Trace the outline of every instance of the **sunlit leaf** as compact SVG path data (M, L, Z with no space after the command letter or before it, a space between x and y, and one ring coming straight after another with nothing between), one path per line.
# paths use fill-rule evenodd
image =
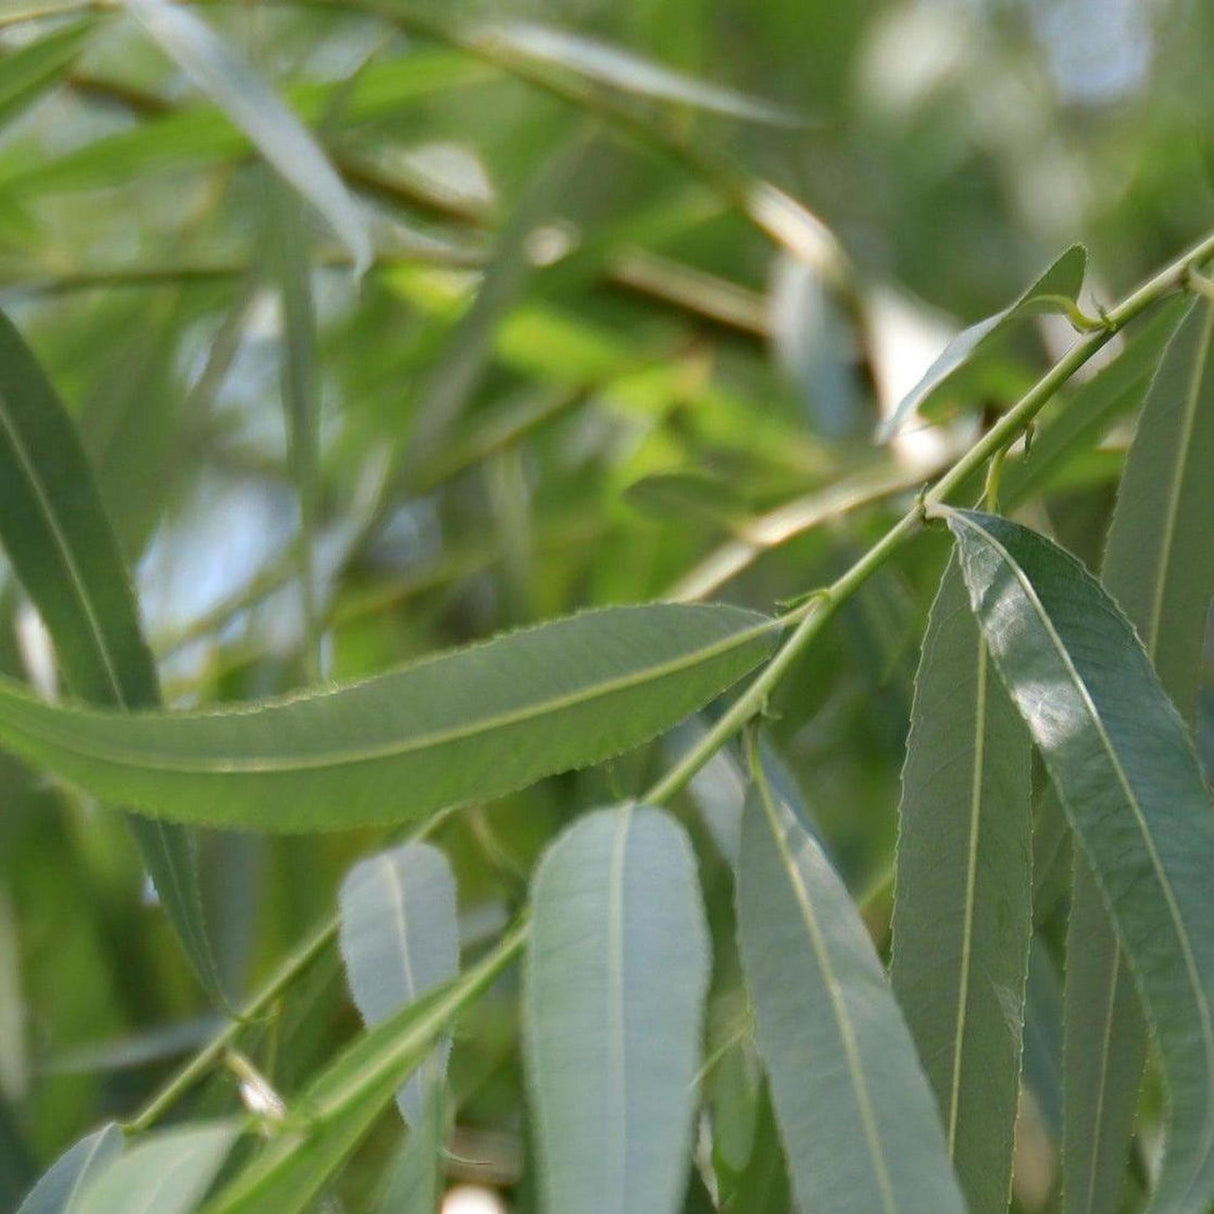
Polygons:
M1209 913L1208 875L1214 865L1214 809L1182 720L1164 692L1130 623L1086 570L1065 552L1017 523L973 512L949 510L946 518L955 535L972 604L1003 680L1025 719L1114 918L1119 938L1136 975L1157 1039L1170 1102L1170 1127L1151 1211L1188 1211L1204 1208L1214 1194L1214 925Z
M661 810L629 805L582 817L550 847L535 876L532 895L534 922L526 969L525 1012L526 1060L535 1105L546 1210L603 1214L634 1210L670 1214L679 1210L688 1169L703 1007L709 976L708 944L693 854L683 830Z
M1020 1068L1025 985L1032 925L1030 862L1030 746L1027 731L992 668L985 643L968 607L964 584L954 559L945 571L930 617L916 683L901 802L891 980L939 1104L950 1151L964 1193L972 1209L1000 1210L1009 1199Z
M798 1204L823 1214L930 1210L960 1214L965 1209L949 1160L937 1108L910 1035L858 911L818 846L775 795L759 770L744 816L737 893L741 954L756 1014L757 1039L767 1070Z
M0 739L6 747L95 793L174 819L290 831L414 819L443 806L505 793L549 774L602 761L670 727L741 677L771 651L776 629L772 621L748 611L724 606L653 605L586 612L427 659L360 683L235 709L130 715L41 703L12 681L0 681Z

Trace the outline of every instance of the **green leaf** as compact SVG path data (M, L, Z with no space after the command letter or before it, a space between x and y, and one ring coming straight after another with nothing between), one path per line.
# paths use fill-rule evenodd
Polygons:
M3 160L5 190L25 195L102 187L185 167L202 168L246 155L252 146L248 137L215 105L195 104L142 120L136 127L98 138L57 155L13 156ZM283 89L288 102L306 122L319 122L330 112L338 91L344 95L343 118L350 123L366 122L394 113L433 93L480 84L493 71L454 52L414 48L403 58L366 65L355 81L343 80L336 84L306 82Z
M308 830L415 819L446 805L504 794L549 774L602 761L667 729L752 669L772 648L777 625L763 616L731 607L657 604L586 612L450 652L344 687L218 711L126 714L44 704L10 681L0 679L0 744L95 793L168 818L269 830Z
M1100 586L1076 560L1040 536L1003 518L951 509L944 512L956 540L971 601L1003 679L1030 728L1075 833L1091 863L1144 998L1155 1031L1170 1101L1170 1129L1151 1211L1203 1210L1214 1194L1214 923L1209 915L1208 876L1214 869L1214 811L1185 726L1163 690L1132 627Z
M340 1055L307 1088L297 1103L301 1113L282 1125L262 1153L244 1168L204 1209L204 1214L297 1214L307 1206L369 1130L403 1084L432 1050L438 1037L449 1028L452 1020L490 986L523 946L527 929L524 923L511 930L479 963L452 983L418 1000L370 1031Z
M353 997L366 1026L373 1027L435 988L457 977L459 964L456 880L444 853L426 842L411 842L358 863L347 876L340 891L341 927L338 941ZM398 1093L398 1104L407 1123L417 1125L426 1102L424 1086L441 1085L450 1043L441 1044L428 1076L417 1075Z
M157 706L161 700L155 665L143 636L128 572L73 421L16 328L0 313L0 538L16 572L50 632L61 670L74 693L85 700L125 710ZM192 834L172 825L133 817L129 822L158 893L206 990L218 1003L225 1001L203 913Z
M513 21L481 26L463 36L476 44L490 47L498 56L509 55L527 62L553 66L594 81L646 99L687 105L741 120L787 126L801 125L803 120L791 110L685 74L623 48L590 37L533 22Z
M898 847L891 980L939 1105L950 1152L967 1202L975 1210L1004 1210L1009 1202L1029 946L1032 933L1031 881L1030 744L1027 731L994 672L954 557L947 568L931 612L918 673L904 770Z
M190 1125L151 1135L116 1159L96 1176L70 1214L187 1214L203 1197L235 1141L238 1131L233 1122L202 1125Z
M817 844L775 796L760 766L743 821L737 892L741 954L755 1011L759 1049L765 1061L798 1204L819 1214L869 1214L873 1211L960 1214L965 1208L950 1165L937 1109L910 1035L858 911Z
M1005 461L999 487L1000 505L1009 511L1037 493L1049 490L1063 475L1074 458L1096 447L1115 421L1138 408L1156 372L1163 352L1187 308L1185 299L1175 299L1162 306L1139 331L1130 338L1124 351L1076 389L1055 415L1037 426L1031 444L1022 456Z
M419 1116L414 1120L403 1148L399 1153L378 1206L379 1214L398 1214L416 1211L420 1214L433 1214L439 1207L443 1166L443 1141L445 1125L444 1091L441 1084L431 1083Z
M787 1167L779 1138L769 1091L765 1083L758 1100L756 1120L750 1153L744 1167L734 1180L728 1194L723 1194L722 1214L790 1214L792 1199Z
M1063 987L1060 977L1044 937L1039 932L1034 934L1030 950L1025 1016L1023 1056L1025 1082L1054 1141L1061 1144L1063 1137L1062 1042Z
M116 1124L109 1123L78 1142L60 1157L39 1180L17 1210L17 1214L74 1214L79 1208L78 1198L107 1165L121 1154L124 1142L122 1132Z
M986 345L998 338L1017 320L1029 315L1045 312L1068 312L1075 308L1074 301L1082 288L1087 260L1086 249L1075 244L1049 266L1037 280L1008 307L967 328L953 338L879 430L878 441L885 442L894 436L929 397Z
M288 439L288 461L299 503L298 568L304 611L307 668L314 677L319 672L320 641L317 614L314 566L320 486L320 406L317 379L317 325L308 258L309 241L299 201L276 181L267 182L267 234L269 273L279 293L282 321L279 362L281 391Z
M313 138L291 110L245 60L193 12L164 0L123 0L129 10L161 48L199 88L217 103L287 181L323 215L333 230L349 250L360 275L371 262L372 244L357 205Z
M84 21L69 25L0 58L0 126L9 123L61 79L86 44L94 29L94 21Z
M664 811L629 805L584 815L549 848L535 875L532 894L534 926L525 969L524 1026L528 1074L534 1101L546 1210L593 1214L672 1214L680 1209L689 1165L702 1016L709 976L708 941L692 850L684 831Z
M1127 462L1108 537L1101 581L1135 626L1164 689L1191 723L1195 708L1207 614L1214 588L1214 546L1209 541L1208 520L1214 516L1214 304L1193 305L1167 348L1145 402ZM1064 1192L1068 1211L1085 1214L1117 1208L1123 1184L1147 1042L1146 1028L1135 990L1097 886L1085 862L1076 864L1070 924L1064 1027L1066 1119L1063 1159Z

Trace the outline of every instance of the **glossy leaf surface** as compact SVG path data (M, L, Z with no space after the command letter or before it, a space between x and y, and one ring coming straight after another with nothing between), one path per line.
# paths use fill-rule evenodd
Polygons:
M980 513L949 510L946 518L955 535L970 598L998 668L1043 757L1072 826L1092 866L1141 989L1156 1033L1171 1106L1168 1144L1151 1210L1202 1209L1214 1193L1214 931L1207 876L1214 866L1214 810L1182 719L1164 692L1131 625L1091 575L1071 556L1020 524Z

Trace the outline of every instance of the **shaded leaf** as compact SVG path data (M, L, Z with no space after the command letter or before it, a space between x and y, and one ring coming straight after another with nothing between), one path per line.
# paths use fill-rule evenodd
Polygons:
M1184 299L1170 300L1136 333L1131 336L1124 351L1077 388L1055 415L1037 425L1030 447L1022 456L1006 460L1000 481L999 494L1002 507L1009 511L1035 494L1050 489L1080 453L1095 447L1117 420L1133 411L1141 402L1158 368L1161 356L1187 307Z
M709 976L708 941L692 850L682 828L661 810L631 805L584 815L550 847L535 875L532 895L534 926L527 958L524 1019L528 1075L535 1106L546 1209L552 1212L579 1210L585 1214L672 1213L680 1208L688 1169L703 1007Z
M998 337L1015 321L1027 315L1044 312L1065 312L1074 307L1074 302L1082 288L1086 266L1086 250L1076 244L1062 254L1033 284L1008 307L967 328L951 340L942 352L879 429L878 440L883 442L893 437L928 398L985 345Z
M457 977L459 964L456 881L444 853L426 842L411 842L358 863L347 876L340 891L341 923L339 941L348 981L358 1009L368 1027L376 1025L435 988ZM415 1127L424 1112L426 1086L442 1085L450 1042L442 1043L427 1076L415 1075L396 1097L404 1119Z
M371 263L371 242L357 205L309 132L290 109L244 59L195 14L166 0L123 0L147 32L197 86L221 107L287 181L316 207L349 250L359 274Z
M403 1148L399 1153L378 1207L380 1214L435 1214L439 1206L443 1166L443 1140L445 1119L444 1092L441 1084L432 1082L418 1116L413 1121Z
M891 980L939 1105L951 1156L968 1203L975 1210L1003 1210L1009 1201L1020 1070L1025 991L1032 924L1031 890L1030 745L1027 731L994 672L954 557L946 569L930 617L917 676L900 809Z
M0 313L0 537L17 574L50 632L62 672L75 695L98 704L131 710L159 705L160 693L155 665L142 633L135 598L117 538L113 532L73 421L16 328ZM204 986L217 1002L224 999L204 918L192 834L174 825L133 818L129 822L158 893Z
M435 1042L458 1014L485 991L520 950L527 934L524 924L511 930L485 957L454 982L413 1003L367 1033L335 1059L311 1083L297 1102L302 1115L283 1125L265 1149L204 1207L204 1214L296 1214L305 1209L372 1126L406 1080L432 1050Z
M505 793L551 773L601 761L667 729L754 667L772 648L777 626L760 615L726 606L653 605L586 612L417 662L396 671L339 688L224 710L130 715L42 704L13 682L0 679L0 740L13 751L103 797L125 801L152 814L266 830L302 830L414 819L445 805Z
M79 1209L79 1198L104 1168L121 1154L124 1141L122 1132L116 1124L110 1123L78 1142L60 1157L39 1180L17 1210L17 1214L71 1214Z
M235 1141L238 1131L231 1122L205 1125L190 1125L150 1135L111 1163L95 1177L72 1210L74 1214L188 1214L203 1197Z
M971 600L1003 679L1028 724L1075 832L1094 870L1147 1005L1156 1034L1171 1104L1168 1140L1152 1211L1202 1209L1214 1195L1214 924L1209 913L1208 875L1214 868L1214 812L1184 724L1164 692L1130 623L1081 564L1044 538L1013 522L974 512L948 510Z
M741 953L756 1016L758 1046L766 1064L797 1203L816 1212L931 1211L962 1213L964 1206L949 1160L936 1106L909 1033L857 909L818 846L774 794L759 767L743 821L737 893Z
M1214 546L1209 541L1208 521L1214 514L1214 366L1211 359L1214 305L1194 305L1169 344L1146 399L1124 473L1108 536L1101 581L1135 626L1165 690L1190 722L1194 713L1208 607L1214 591ZM1070 924L1065 1008L1066 1130L1063 1158L1064 1194L1068 1211L1089 1213L1117 1209L1123 1184L1147 1043L1146 1027L1136 993L1094 878L1081 857L1076 865Z

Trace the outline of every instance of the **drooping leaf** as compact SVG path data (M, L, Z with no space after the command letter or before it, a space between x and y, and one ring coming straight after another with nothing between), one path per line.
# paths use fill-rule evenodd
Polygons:
M512 928L486 956L454 982L414 1002L367 1033L335 1059L316 1077L296 1102L303 1115L283 1125L262 1151L205 1207L202 1214L297 1214L306 1208L372 1126L399 1089L433 1049L435 1042L460 1012L479 997L519 952L528 934L525 923Z
M499 54L509 54L534 63L549 65L643 98L687 105L733 118L777 125L799 126L803 120L791 110L685 74L626 49L584 35L533 22L511 21L478 27L465 36L478 43L491 46Z
M124 710L153 707L161 701L155 664L143 636L129 575L73 421L16 328L0 313L0 537L14 569L37 608L53 640L60 668L73 692L84 700ZM208 992L220 1003L224 998L204 918L192 835L178 826L134 817L129 822L161 900Z
M359 274L371 263L371 241L357 206L315 140L291 110L242 57L194 13L167 0L123 0L127 7L150 35L189 78L227 113L266 158L322 215L349 250Z
M998 1210L1008 1205L1019 1085L1026 977L1032 926L1031 890L1030 745L1027 731L994 672L954 557L945 571L930 617L917 678L903 778L890 978L939 1104L949 1148L963 1192L972 1210Z
M958 1214L965 1209L950 1163L937 1108L910 1035L858 911L816 843L774 795L760 768L744 815L737 892L741 954L756 1015L758 1044L770 1077L772 1094L798 1204L823 1214L930 1210Z
M1208 521L1214 514L1214 304L1193 305L1167 348L1145 402L1127 462L1108 537L1101 580L1135 626L1164 689L1190 723L1194 713L1208 607L1214 592L1214 546L1209 542ZM1074 1214L1116 1209L1122 1188L1147 1045L1146 1028L1135 989L1094 878L1081 856L1076 863L1070 923L1064 1024L1066 1120L1063 1160L1065 1207Z
M524 1025L528 1074L535 1107L545 1210L613 1214L643 1210L656 1214L674 1214L679 1209L688 1170L702 1015L709 974L707 934L691 847L681 828L664 811L629 804L582 817L551 846L535 875L532 896L534 923L525 972Z
M1086 250L1076 244L1062 254L1033 284L1008 307L965 329L950 342L880 428L877 439L883 442L893 437L928 398L979 351L982 346L996 339L1017 320L1034 313L1067 311L1073 304L1082 287L1086 268Z
M204 1125L189 1125L153 1134L107 1165L86 1188L72 1210L74 1214L189 1214L205 1194L237 1137L238 1129L233 1123L213 1123Z
M17 1214L74 1214L79 1208L79 1198L109 1163L121 1154L124 1142L122 1132L116 1124L110 1123L79 1141L60 1157L42 1176L17 1210Z
M94 29L94 22L87 20L69 25L0 58L0 127L8 123L58 82L85 46Z
M947 510L972 603L1003 680L1029 726L1076 835L1099 882L1155 1030L1171 1108L1167 1144L1151 1211L1202 1210L1214 1194L1214 923L1210 913L1208 874L1214 866L1214 811L1185 726L1162 688L1130 623L1089 573L1071 556L1018 523L975 512Z
M126 802L151 814L265 830L303 830L415 819L438 807L512 791L548 774L601 761L667 729L754 667L772 648L776 626L767 618L733 607L660 605L585 612L421 661L384 675L331 690L217 711L125 714L43 704L11 681L0 681L0 744L101 796Z
M358 863L346 877L340 893L341 923L339 941L350 989L364 1022L371 1028L458 974L459 954L456 881L444 853L426 842L411 842ZM450 1042L443 1042L431 1064L412 1078L396 1097L404 1119L415 1127L424 1110L427 1087L441 1086Z

